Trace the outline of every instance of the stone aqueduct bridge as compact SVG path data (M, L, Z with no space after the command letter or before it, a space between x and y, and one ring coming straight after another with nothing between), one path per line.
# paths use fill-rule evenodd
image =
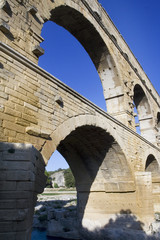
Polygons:
M95 0L6 0L0 0L0 125L0 191L0 239L30 239L33 211L37 194L43 191L45 183L44 168L53 152L57 149L65 158L69 164L75 177L78 195L78 215L83 227L89 231L93 231L98 227L103 230L110 218L114 219L119 212L129 210L147 226L153 221L154 211L160 211L160 177L159 173L160 155L160 98L122 37L101 5ZM40 34L44 22L49 20L53 21L62 26L74 35L84 47L90 56L99 74L103 88L108 114L39 67L37 66L38 58L43 52L39 45L43 40ZM141 136L136 133L134 105L137 109L141 132Z

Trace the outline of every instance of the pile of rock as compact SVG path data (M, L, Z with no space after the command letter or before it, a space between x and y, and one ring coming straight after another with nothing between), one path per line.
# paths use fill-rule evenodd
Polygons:
M76 203L76 199L75 198L73 199L74 196L64 195L64 199L62 201L62 195L60 196L55 196L55 200L49 200L51 199L46 200L46 195L45 198L45 202L41 197L41 200L38 200L37 205L35 208L35 211L33 223L33 228L44 229L46 230L47 234L47 236L59 237L71 239L80 239L78 232L77 211Z

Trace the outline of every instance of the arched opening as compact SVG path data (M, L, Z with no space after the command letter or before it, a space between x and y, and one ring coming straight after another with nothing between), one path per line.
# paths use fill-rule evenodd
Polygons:
M36 205L34 211L33 225L32 236L31 240L38 239L48 239L49 237L53 238L58 237L62 237L67 240L70 234L73 239L78 237L77 227L78 227L75 223L77 220L77 193L75 187L75 181L72 173L70 169L68 164L61 154L56 150L52 155L46 167L45 174L47 178L46 182L46 186L42 194L39 194Z
M128 165L124 154L121 149L119 145L109 133L99 127L89 126L91 125L86 125L78 128L70 133L65 139L61 141L57 149L64 157L67 161L72 171L75 178L77 191L78 217L81 224L86 228L90 228L89 224L93 221L92 226L98 222L102 222L106 224L110 217L110 209L109 205L116 203L114 198L112 203L109 202L107 207L107 192L116 192L115 195L123 189L122 185L129 181L133 182L131 171ZM96 212L102 212L101 218L94 221L93 219L96 218ZM114 214L120 211L119 207L115 207L113 211L113 215ZM103 210L101 204L102 202L102 197L106 204ZM95 199L93 202L93 197ZM94 226L95 228L98 226Z
M52 155L49 161L48 162L47 167L46 165L46 170L49 171L51 170L54 171L60 168L65 169L66 169L70 166L68 164L60 153L56 150Z
M67 161L72 170L76 180L77 189L81 188L81 185L85 184L87 186L91 187L96 177L96 181L100 178L100 182L104 182L104 179L114 179L118 171L118 176L123 178L124 175L130 177L130 171L127 164L126 159L119 145L115 142L113 137L108 133L104 130L99 127L90 126L90 125L86 126L80 127L70 133L65 139L61 141L57 149L64 157ZM103 175L97 175L101 168L102 168ZM123 173L121 170L123 167ZM114 168L111 167L114 166Z
M134 88L134 96L133 100L135 104L136 109L138 114L139 124L141 135L145 138L151 142L155 140L154 138L153 131L153 119L152 119L150 106L147 98L141 86L137 84L136 84Z
M157 160L154 155L150 154L147 159L145 167L145 171L150 172L151 172L152 176L152 187L153 195L154 211L156 213L160 213L160 205L159 201L160 187L160 167Z
M157 161L155 157L151 154L150 154L147 159L145 169L147 172L151 172L152 174L152 178L160 177L160 169Z
M93 63L87 53L83 47L76 38L65 29L59 26L52 21L48 21L43 25L42 36L46 39L41 45L45 50L45 54L39 58L39 66L40 66L49 72L69 86L104 110L106 110L106 106L101 82L99 76L95 67Z
M83 46L90 57L96 68L102 83L104 95L105 101L106 99L107 111L110 113L114 113L122 111L123 106L122 101L123 103L123 92L115 62L110 54L108 49L105 43L100 35L96 29L86 17L78 11L68 6L61 6L54 8L51 12L51 16L50 20L61 26L70 32ZM87 86L87 80L85 86L88 92L92 91L94 94L98 89L90 90L92 87L92 83ZM59 40L59 42L65 42L65 38ZM55 34L52 38L54 42ZM114 102L114 107L112 106ZM63 67L62 70L63 72ZM116 97L116 102L115 100Z
M133 177L125 156L120 146L110 134L100 127L92 125L82 125L69 132L65 137L62 134L62 138L57 147L58 152L65 158L71 169L75 178L77 193L77 210L78 218L73 222L77 222L78 229L84 228L90 230L91 226L93 231L100 225L103 229L112 217L115 214L120 213L123 208L129 209L130 205L130 201L123 207L124 202L127 194L136 190L132 187L134 184ZM120 193L121 201L117 206L116 201L118 197ZM56 134L54 134L55 138ZM66 217L65 221L67 221Z
M135 102L134 105L134 116L135 122L136 132L141 135L140 126L139 122L139 118L136 106L135 107Z

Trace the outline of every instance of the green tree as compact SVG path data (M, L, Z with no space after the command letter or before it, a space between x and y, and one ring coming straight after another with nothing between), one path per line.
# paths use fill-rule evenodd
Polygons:
M70 168L65 170L64 171L65 185L67 188L74 187L75 187L75 180Z
M46 187L47 187L51 188L52 186L52 181L49 173L45 170L45 174L47 178L46 181Z
M54 188L59 188L59 187L57 183L54 183Z

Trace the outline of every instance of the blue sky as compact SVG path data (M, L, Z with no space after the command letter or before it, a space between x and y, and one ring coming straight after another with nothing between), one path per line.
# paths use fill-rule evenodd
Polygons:
M105 9L131 49L135 56L138 60L159 94L160 94L160 62L159 58L160 52L160 0L100 0L99 1ZM42 30L42 35L45 40L41 45L45 50L45 54L39 60L39 65L78 92L105 110L105 101L104 101L102 88L100 80L96 70L91 60L86 52L79 42L68 32L66 30L52 22L46 22ZM47 165L47 170L54 170L58 168L64 168L69 167L59 155L57 151Z

